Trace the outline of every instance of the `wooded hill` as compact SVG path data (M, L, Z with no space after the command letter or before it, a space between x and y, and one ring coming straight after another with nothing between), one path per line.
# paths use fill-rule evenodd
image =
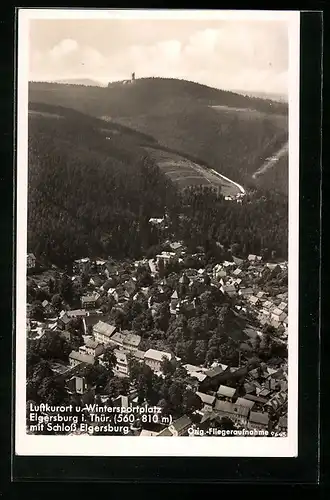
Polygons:
M69 107L95 117L106 117L153 136L164 146L174 149L184 154L191 155L207 163L217 171L246 186L255 185L252 175L267 157L273 155L287 139L287 104L233 93L182 80L158 78L137 79L133 84L112 83L108 88L92 87L54 83L30 83L29 92L29 102L40 102ZM265 181L262 187L281 190L287 183L287 173L285 168L279 170L280 183Z

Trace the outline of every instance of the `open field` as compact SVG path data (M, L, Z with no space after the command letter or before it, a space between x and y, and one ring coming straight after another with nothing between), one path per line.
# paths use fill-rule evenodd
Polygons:
M227 114L232 117L236 115L240 119L251 121L259 121L264 119L268 120L276 126L285 129L288 127L288 116L283 114L269 113L264 112L249 108L241 108L231 107L223 105L217 105L213 106L209 106L213 109L222 113L223 114Z
M148 153L148 154L157 164L161 171L165 173L172 181L178 184L181 188L191 185L206 185L221 188L221 191L224 196L235 196L241 192L238 186L229 180L222 177L215 172L192 161L180 155L162 150L149 147L144 148Z

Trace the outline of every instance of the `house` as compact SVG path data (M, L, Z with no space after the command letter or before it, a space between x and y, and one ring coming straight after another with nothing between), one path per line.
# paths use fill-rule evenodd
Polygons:
M91 294L83 295L81 298L81 307L84 309L95 309L97 306L98 299L100 298L100 295L96 293Z
M253 295L253 289L249 287L247 288L242 288L239 293L240 293L241 297L242 295L243 297L248 299L249 297Z
M217 400L214 407L214 411L222 417L226 416L230 418L234 423L238 423L242 425L246 425L247 423L249 413L249 409L230 402Z
M85 354L83 354L77 351L72 351L69 356L69 360L71 368L72 367L74 367L80 364L93 365L94 363L95 358L92 356Z
M230 401L232 402L234 397L236 393L236 389L224 385L220 385L217 391L217 398L226 401Z
M110 338L116 331L116 326L111 325L102 321L98 321L93 327L93 331L94 339L98 342L105 344L109 343L110 339Z
M260 302L259 298L253 295L250 295L248 298L248 299L252 306L257 306L261 303Z
M34 254L32 253L28 253L27 256L27 268L28 270L35 269L36 265L36 258Z
M268 403L268 399L267 399L263 397L257 396L253 394L249 393L246 393L244 397L246 399L250 401L252 401L259 405L263 406L264 405Z
M150 349L145 352L144 357L145 364L149 366L153 371L161 371L161 369L162 363L164 358L167 358L170 362L172 358L171 354L166 352L153 349Z
M172 435L176 437L179 436L187 435L189 427L190 428L192 424L191 420L187 415L183 415L183 416L173 422L168 428Z
M116 358L116 364L114 368L115 373L128 376L129 374L129 367L128 352L127 352L123 350L115 349L114 354Z
M200 392L197 391L196 394L201 400L204 405L203 410L208 411L212 411L216 399L215 396L214 396Z
M86 343L82 346L79 347L79 352L83 353L81 354L86 354L91 356L96 357L100 355L104 352L104 345L95 340L89 339L87 339Z
M137 350L133 350L131 353L131 354L137 361L141 362L145 361L144 360L145 351Z
M248 257L248 261L252 263L262 262L260 261L262 261L262 257L261 256L253 255L255 254L250 254Z
M232 274L237 277L242 273L242 269L238 268L237 268Z
M84 377L77 376L73 376L68 380L67 385L69 389L70 390L74 393L80 394L84 394L88 390L86 381Z
M130 293L122 286L119 287L118 286L114 292L113 291L113 296L116 302L119 303L123 303L129 300L130 296Z
M269 421L269 417L268 413L264 412L251 411L249 419L248 426L250 429L263 430L268 430Z
M170 307L171 310L175 311L177 306L179 302L179 299L178 292L175 290L172 294L171 296Z
M230 297L238 295L237 294L237 288L236 286L232 284L227 284L229 285L222 285L221 288L220 288L223 293L229 295Z
M277 429L281 432L287 432L287 416L285 415L280 417L277 425Z
M86 310L87 309L79 309L75 310L67 311L66 314L70 319L73 318L84 318L88 314Z
M157 272L157 266L154 260L155 259L149 259L148 263L151 275L152 276L156 276Z
M275 411L277 411L283 407L287 402L288 396L287 391L281 391L277 393L268 401L267 402L267 406L269 406Z
M144 429L142 429L139 435L141 437L149 437L156 436L159 434L156 432Z
M132 334L131 332L127 331L123 331L121 332L117 332L112 335L110 339L110 342L122 347L126 348L128 350L137 350L139 345L141 341L141 337L138 335Z
M165 265L169 263L171 261L175 259L176 255L176 253L174 252L167 252L163 251L161 254L157 254L156 257L156 261L158 266L161 264ZM150 264L149 265L150 267Z
M62 330L68 330L71 322L71 319L66 312L63 312L58 319L57 324L58 328Z
M232 257L234 262L237 266L239 266L243 265L244 261L244 260L234 256Z
M85 272L89 272L91 267L91 262L89 258L81 258L83 259L78 259L74 261L73 266L73 272L76 274L84 273Z
M166 427L166 428L162 430L162 431L157 434L157 437L173 437L173 435L171 431L170 431L168 427Z
M136 288L136 279L132 278L131 278L125 282L123 286L126 291L131 295L135 292Z
M122 333L126 334L125 335L123 343L124 348L129 349L127 350L133 351L138 350L138 348L141 342L141 336L132 333L128 331L123 331Z
M249 409L251 411L254 406L255 406L255 402L252 401L242 397L238 397L236 401L236 404L239 406L245 407Z
M97 273L101 274L105 273L105 272L107 268L107 261L100 259L95 261L95 269Z
M151 218L149 219L149 223L156 226L162 226L164 223L165 219L164 217L162 218Z
M220 366L216 366L204 372L205 377L203 379L200 383L199 386L199 390L200 392L204 392L208 390L217 390L218 387L221 379L222 379L225 373L229 372L229 368L228 367L225 371L221 365Z
M279 308L277 307L272 311L271 316L271 318L275 321L279 323L286 319L287 316L288 315Z
M132 406L128 396L123 395L119 395L118 397L113 400L113 407L118 408L126 409Z

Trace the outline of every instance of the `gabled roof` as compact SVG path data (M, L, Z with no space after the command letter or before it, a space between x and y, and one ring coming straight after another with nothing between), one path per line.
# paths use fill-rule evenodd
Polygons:
M196 395L200 398L203 403L208 405L212 406L215 401L215 396L213 396L200 392L196 392Z
M137 347L140 344L141 340L141 336L135 334L129 333L127 333L124 338L124 344L125 344Z
M76 360L83 363L90 364L94 364L94 357L86 354L83 354L77 351L73 351L69 354L69 358L72 359Z
M102 321L98 321L98 323L94 325L93 330L94 333L98 333L106 336L109 337L115 332L116 328L116 326L111 325Z
M217 395L219 396L223 396L232 398L236 392L236 389L224 385L220 385L217 391Z
M269 420L269 416L268 413L264 413L251 411L250 413L250 417L249 419L251 423L261 424L264 425L268 425Z
M151 359L157 361L163 361L161 360L165 357L167 357L170 361L172 357L171 354L166 352L153 349L149 349L145 352L144 357L146 359Z
M172 436L173 438L173 435L167 426L165 429L164 429L159 433L158 433L156 437L166 437L164 436L168 437Z
M224 371L221 366L217 366L213 368L212 368L209 370L205 371L205 375L210 378L213 378L220 374L224 372Z
M248 408L232 403L224 401L217 400L214 407L215 411L223 412L241 416L243 417L247 417L249 410Z
M95 340L89 339L87 339L85 345L87 347L93 349L97 348L100 344L100 343Z
M173 428L178 432L182 431L190 426L192 422L190 418L186 415L184 415L172 423L169 427L169 429Z
M242 397L238 397L240 398L237 398L236 403L238 406L242 406L247 408L251 410L252 408L255 404L256 403L252 401Z

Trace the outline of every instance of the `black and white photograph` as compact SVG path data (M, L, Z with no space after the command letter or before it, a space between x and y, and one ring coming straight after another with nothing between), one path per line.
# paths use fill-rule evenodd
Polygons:
M297 456L298 304L299 103L299 11L233 11L20 9L18 22L17 147L16 418L16 453L20 455L223 456Z

